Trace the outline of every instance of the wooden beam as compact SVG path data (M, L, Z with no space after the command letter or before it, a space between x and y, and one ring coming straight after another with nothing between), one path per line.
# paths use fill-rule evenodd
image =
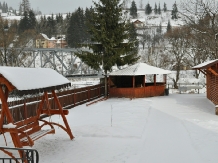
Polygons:
M216 76L218 76L218 73L212 69L210 68L208 68L209 71Z
M60 110L56 109L50 109L52 110L47 111L49 110L41 110L41 114L47 114L50 115L48 114L55 115L55 114L58 115L56 114L60 115ZM63 110L63 114L66 115L70 114L69 113L69 111L67 110Z
M10 92L14 90L15 88L16 90L16 87L12 85L9 81L2 76L0 76L0 84L2 84L6 85L6 86Z
M206 75L206 72L200 69L198 69L199 71L205 75Z
M73 139L74 137L72 133L66 118L63 112L62 106L61 105L56 94L54 90L52 90L52 94L56 103L58 107L63 120L67 130L67 132L70 137L70 139Z
M156 74L154 74L154 86L156 86Z

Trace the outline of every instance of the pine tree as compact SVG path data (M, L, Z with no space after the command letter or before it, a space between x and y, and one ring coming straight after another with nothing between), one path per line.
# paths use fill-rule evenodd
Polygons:
M25 11L23 16L20 21L18 31L19 29L19 33L25 32L24 31L29 29L29 22L28 13Z
M152 8L149 3L148 3L145 8L145 13L146 15L150 15L152 12Z
M154 13L157 14L158 13L157 6L155 2Z
M164 4L163 11L166 12L167 11L167 7L165 1Z
M88 21L90 22L88 27L91 38L92 43L86 45L93 50L91 51L83 51L81 54L76 53L82 60L84 62L90 66L94 69L99 70L101 65L105 75L105 96L107 96L107 73L111 70L112 66L118 65L118 66L132 63L137 61L138 57L136 57L136 53L132 50L135 46L135 41L130 41L129 34L129 26L127 25L125 20L123 20L122 5L119 0L99 0L99 3L93 2L95 6L94 11L90 20Z
M137 18L137 7L135 1L133 0L131 4L130 10L130 14L132 17L133 18Z
M29 29L35 29L35 28L37 24L36 18L34 13L31 9L29 12L29 20L28 18L29 22L28 25L29 23Z
M29 0L22 0L22 4L21 2L22 8L22 12L26 12L24 11L28 12L29 12L29 11L31 7L30 8L30 4Z
M3 2L2 11L4 13L6 13L6 6L5 2Z
M5 13L9 12L8 11L8 6L6 2L5 7Z
M129 39L131 42L135 42L135 45L133 50L134 50L137 55L138 50L139 42L137 38L137 31L133 23L128 22L129 24Z
M160 3L159 2L158 11L159 16L161 13Z
M171 26L170 20L168 20L167 29L167 33L171 31L172 27Z
M171 15L172 15L172 19L178 19L178 15L177 17L178 11L176 1L173 5Z

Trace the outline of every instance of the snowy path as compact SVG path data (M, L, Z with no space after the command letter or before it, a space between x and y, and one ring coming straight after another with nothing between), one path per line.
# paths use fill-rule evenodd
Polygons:
M131 100L122 98L116 99L109 99L89 106L83 105L77 107L70 110L70 114L67 117L73 133L76 138L71 142L68 136L61 129L57 129L55 135L47 135L36 142L34 148L38 150L40 154L40 163L46 163L50 162L55 163L71 163L69 162L81 163L161 163L216 163L218 159L218 118L214 113L214 105L206 99L205 94L170 94L169 96L157 97ZM61 123L61 119L58 117L52 117L52 121ZM2 137L0 137L0 145L5 145Z

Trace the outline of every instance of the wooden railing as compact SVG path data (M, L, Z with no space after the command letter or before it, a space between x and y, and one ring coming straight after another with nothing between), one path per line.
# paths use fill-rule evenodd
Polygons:
M92 86L81 88L76 89L57 92L57 95L61 104L64 110L65 109L70 109L78 105L91 101L100 97L104 96L104 85L99 84L99 85ZM36 111L40 102L42 98L41 96L36 96L38 97L33 97L25 98L21 100L14 100L8 103L9 108L12 114L14 122L16 122L27 118L36 115ZM58 109L54 101L53 97L49 94L49 102L52 110L53 109ZM5 119L5 123L7 123L6 121Z

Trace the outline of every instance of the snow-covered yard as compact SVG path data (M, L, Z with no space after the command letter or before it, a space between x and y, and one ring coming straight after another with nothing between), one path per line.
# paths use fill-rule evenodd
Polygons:
M216 163L218 159L218 118L214 113L215 109L212 103L206 99L206 95L204 93L200 94L171 94L168 96L135 99L131 100L126 98L114 98L93 104L88 107L84 104L71 109L67 118L76 139L70 140L67 134L60 129L56 128L56 134L52 135L47 135L35 142L34 148L38 150L40 155L40 163L72 163L139 163ZM62 119L58 116L50 119L61 124ZM5 146L3 136L0 136L0 146ZM10 138L7 134L7 138L8 146L12 146ZM1 151L0 156L4 155Z

